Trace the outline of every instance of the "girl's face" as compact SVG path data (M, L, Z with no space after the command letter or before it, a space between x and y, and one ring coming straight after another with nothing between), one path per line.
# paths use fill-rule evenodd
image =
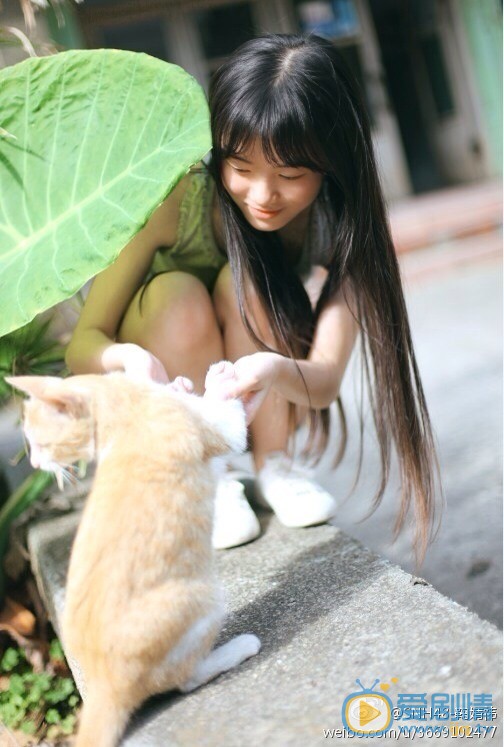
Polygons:
M322 175L305 167L277 166L267 161L259 143L255 140L253 145L238 155L229 157L223 162L222 173L222 180L225 188L233 200L240 209L248 222L255 228L262 231L275 231L284 227L303 212L307 211L319 192L322 182Z

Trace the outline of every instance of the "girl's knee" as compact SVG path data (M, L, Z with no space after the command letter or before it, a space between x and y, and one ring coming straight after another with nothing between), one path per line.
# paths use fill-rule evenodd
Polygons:
M211 299L207 289L199 279L187 273L175 271L161 274L155 277L137 293L126 315L120 330L120 338L138 343L150 349L153 342L159 345L160 341L170 340L170 347L184 345L191 347L206 339L210 331L215 329L215 316ZM143 339L130 339L139 336Z
M229 264L226 264L219 274L213 293L213 300L219 325L223 328L227 325L242 325L242 320L232 274ZM266 313L252 284L248 283L246 287L246 313L252 327L258 336L269 344L273 341L271 326Z
M212 297L217 316L219 320L224 319L229 312L235 313L238 308L236 296L234 289L232 273L228 262L220 271L214 287Z

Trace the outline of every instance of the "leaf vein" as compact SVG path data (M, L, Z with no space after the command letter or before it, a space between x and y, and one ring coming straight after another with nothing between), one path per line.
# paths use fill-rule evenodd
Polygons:
M144 133L154 111L158 100L163 89L168 76L165 75L161 81L157 92L156 97L151 107L150 112L147 118L144 122L142 129L138 136L137 143L130 157L130 160L127 167L130 167L138 150L139 146L142 141Z
M180 97L172 111L170 118L166 124L159 141L158 146L165 140L166 134L171 126L173 122L174 117L178 109L182 103L187 97L189 95L189 91L186 91L183 96Z
M0 223L0 231L16 240L24 239L26 237L16 230L14 226L10 223Z
M92 105L90 109L85 128L83 140L79 152L78 160L75 168L71 199L70 202L73 203L75 199L78 177L80 170L81 163L89 131L89 126L93 116L96 102L98 98L103 78L103 71L105 67L105 59L102 59L100 69L100 75Z
M61 105L62 101L65 84L65 75L67 67L66 64L62 67L61 78L61 84L58 103L57 116L54 131L54 135L52 143L52 150L49 165L49 170L47 178L46 195L46 222L52 221L51 197L52 191L51 187L53 175L53 167L55 160L56 145L57 141L62 107Z
M115 140L119 131L128 101L138 65L138 58L135 56L133 69L129 76L129 84L128 89L125 95L120 116L116 123L116 127L111 140L106 158L105 159L100 177L100 187L102 184L104 175L106 171L111 154L114 146Z
M30 97L30 89L29 85L31 78L31 70L29 69L27 74L24 107L24 126L23 141L25 146L23 154L23 162L22 185L25 186L27 163L27 153L28 149L27 145L28 137L28 116ZM26 197L27 193L25 187L23 190L23 208L29 231L31 232L33 228L27 205Z
M3 253L2 258L7 257L12 253L20 253L30 246L26 247L29 241L29 244L52 231L56 226L70 217L76 212L81 209L94 200L103 196L103 192L112 188L125 177L132 174L132 170L127 168L115 176L106 186L100 185L77 205L72 206L34 233L27 237L19 244L15 248ZM134 168L137 168L160 153L167 152L180 152L191 150L193 146L189 146L184 148L170 150L160 147L150 153L138 162ZM176 137L172 142L186 135L201 124L204 120L200 120L195 122Z
M103 201L110 205L122 213L123 213L126 218L130 221L134 223L135 221L134 217L132 216L118 204L111 200L105 196L102 197Z

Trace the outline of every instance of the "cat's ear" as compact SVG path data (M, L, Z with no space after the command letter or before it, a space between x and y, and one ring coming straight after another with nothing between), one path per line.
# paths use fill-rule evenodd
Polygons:
M89 404L90 395L81 387L72 387L68 380L64 380L58 377L42 376L15 376L13 377L5 377L5 381L12 386L34 398L41 400L55 407L58 411L66 413L74 417L81 417L89 413L90 409Z
M49 383L57 377L31 376L11 376L5 377L5 381L11 386L35 398L43 399Z

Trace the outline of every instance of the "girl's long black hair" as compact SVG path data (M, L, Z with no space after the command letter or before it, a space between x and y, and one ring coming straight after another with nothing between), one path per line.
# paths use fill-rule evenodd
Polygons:
M370 124L358 87L333 44L317 36L269 35L246 42L217 71L211 81L209 96L213 147L209 168L216 182L228 254L243 320L250 334L260 348L268 348L255 334L247 315L250 281L267 313L279 351L295 359L307 357L320 312L341 288L348 293L349 305L359 321L362 358L379 445L381 461L381 481L372 505L378 506L389 478L392 441L397 451L403 493L393 533L396 537L413 505L415 521L414 544L417 560L423 559L432 531L435 509L435 493L439 472L431 425L415 357L395 250L393 245L373 151ZM331 243L322 249L327 261L328 276L314 311L301 281L285 259L280 238L275 232L261 232L252 227L227 193L220 178L223 160L248 148L257 138L267 158L276 165L303 166L323 174L323 184L318 199ZM319 457L328 444L329 410L310 411L310 450ZM346 444L345 416L339 402L344 434L338 451L341 458ZM362 434L359 467L362 461Z

